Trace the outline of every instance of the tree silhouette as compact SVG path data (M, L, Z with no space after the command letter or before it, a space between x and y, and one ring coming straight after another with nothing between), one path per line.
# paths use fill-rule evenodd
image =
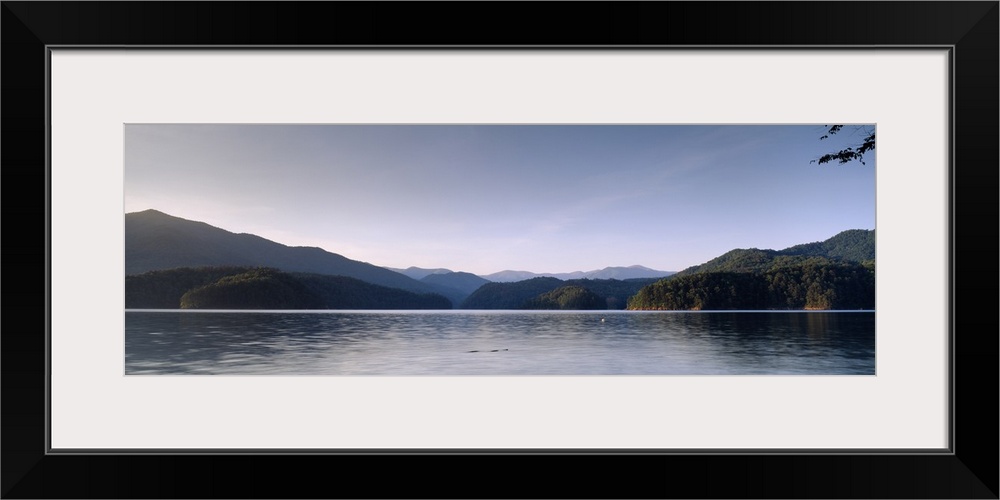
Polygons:
M862 164L866 164L864 160L864 154L875 149L876 137L874 129L869 129L864 126L854 126L855 132L861 131L866 134L860 145L856 145L852 147L848 147L837 152L826 154L817 159L811 160L811 163L825 164L835 160L842 164L857 160ZM827 139L831 135L835 135L843 129L845 125L832 125L820 139L821 140Z

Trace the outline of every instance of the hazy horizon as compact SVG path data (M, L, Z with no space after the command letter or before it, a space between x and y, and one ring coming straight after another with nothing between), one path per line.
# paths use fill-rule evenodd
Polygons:
M199 221L236 233L251 233L286 245L319 247L352 259L390 268L443 268L483 275L509 270L554 274L638 265L662 271L677 271L702 263L735 248L779 249L829 238L846 229L875 229L875 154L869 153L865 164L810 164L810 160L861 141L848 130L821 142L825 126L821 125L129 125L125 125L125 213L154 209L181 218Z

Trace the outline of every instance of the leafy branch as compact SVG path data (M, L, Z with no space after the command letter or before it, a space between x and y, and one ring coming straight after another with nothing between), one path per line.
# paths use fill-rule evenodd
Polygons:
M853 147L848 147L837 152L826 154L817 159L811 160L810 163L814 163L823 164L835 161L841 164L847 163L856 160L865 165L864 154L875 149L876 139L875 131L859 126L854 129L855 133L862 129L866 135L860 144ZM832 125L819 140L824 140L840 132L844 127L844 125Z

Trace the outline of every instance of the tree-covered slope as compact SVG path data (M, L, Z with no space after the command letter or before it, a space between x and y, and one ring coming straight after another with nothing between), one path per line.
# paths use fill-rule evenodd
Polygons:
M687 268L670 277L674 278L708 272L762 272L780 265L798 265L806 263L813 257L821 257L834 261L844 261L862 263L875 260L875 230L846 230L824 241L797 245L781 250L759 249L735 249L702 264Z
M180 299L187 291L213 283L224 277L244 273L253 269L248 267L224 266L217 267L184 268L150 271L145 273L125 276L124 288L125 292L125 308L133 309L175 309L180 307Z
M734 249L705 263L687 268L666 279L674 279L688 275L710 272L761 272L771 267L774 259L779 253L773 250L763 250L755 249Z
M213 282L187 291L180 298L180 308L185 309L326 309L320 297L291 275L271 268L256 268L239 274L226 276Z
M527 309L560 310L600 310L607 309L607 305L604 299L586 288L578 286L564 286L538 296L527 301L522 308Z
M453 304L449 299L437 293L417 293L395 288L383 287L347 277L295 273L294 276L321 298L324 309L453 309Z
M126 277L125 288L125 308L173 309L180 308L205 309L451 309L451 301L437 294L419 294L403 290L375 285L352 278L304 273L288 273L271 268L221 267L183 268L145 273Z
M850 262L836 261L819 257L800 264L773 267L763 272L736 272L724 271L700 273L661 280L642 289L629 300L628 308L635 310L672 310L799 309L827 310L834 309L875 309L875 267Z
M875 305L875 230L847 230L824 241L792 246L783 250L735 249L700 265L693 266L644 288L628 301L628 309L702 310L706 309L873 309Z
M798 255L821 256L855 262L862 262L874 260L876 256L876 250L875 231L855 229L844 231L824 241L792 246L781 251L781 255Z
M562 287L577 287L587 290L600 298L603 304L599 309L624 309L629 298L644 286L656 282L656 278L621 280L595 280L585 279L565 281L550 277L538 277L522 281L505 283L488 283L479 288L462 303L461 308L466 309L518 309L537 308L538 301L542 295Z
M484 284L467 298L461 305L461 309L521 309L525 302L533 298L562 286L564 282L556 278L544 277L538 277L530 279L511 283L499 283L495 282Z
M614 279L592 279L570 280L565 281L564 284L568 286L578 286L589 290L603 299L606 305L600 309L605 309L620 310L626 307L628 299L644 286L654 283L661 278L635 278L633 279L620 280Z

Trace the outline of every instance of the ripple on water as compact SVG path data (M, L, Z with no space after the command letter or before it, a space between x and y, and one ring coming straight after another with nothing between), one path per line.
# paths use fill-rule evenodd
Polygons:
M126 373L388 375L524 375L823 374L875 374L874 313L642 313L620 312L578 313L388 312L358 313L253 313L151 314L126 312Z

